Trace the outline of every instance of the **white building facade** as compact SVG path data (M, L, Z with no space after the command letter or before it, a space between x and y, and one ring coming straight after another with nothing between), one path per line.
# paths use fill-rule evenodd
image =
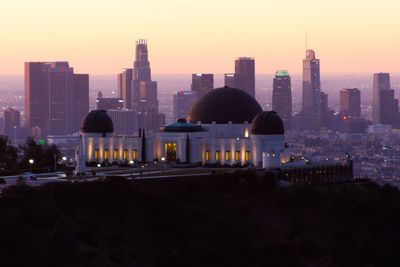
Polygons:
M201 98L192 106L187 119L180 119L175 123L162 127L159 132L150 134L144 129L140 130L137 135L115 135L112 119L107 115L106 111L98 110L91 111L83 121L81 129L83 148L82 154L87 162L127 162L132 160L142 162L166 159L167 162L180 162L201 164L234 165L249 165L265 168L279 168L284 161L283 157L285 148L283 123L280 117L273 111L263 112L260 106L254 98L239 89L225 87L219 89L215 89Z

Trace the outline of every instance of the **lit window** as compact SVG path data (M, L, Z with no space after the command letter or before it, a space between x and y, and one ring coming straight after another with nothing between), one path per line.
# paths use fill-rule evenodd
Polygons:
M138 152L135 148L132 152L132 158L133 160L137 160L138 158Z
M94 152L95 156L95 160L98 160L99 158L99 150L97 149L96 148Z
M129 150L125 149L123 151L123 159L126 160L128 159L128 151Z
M249 138L249 129L247 128L245 128L244 135L245 138Z
M225 159L226 161L230 161L230 152L228 149L225 153Z
M250 161L250 151L246 151L245 154L245 161Z
M219 161L220 159L220 151L217 150L215 153L215 157L216 161Z
M109 157L109 151L110 150L106 149L104 151L104 158L106 161Z
M235 161L240 161L240 151L235 151Z
M114 159L118 159L118 150L116 149L114 149L113 156Z
M206 161L210 161L210 152L208 149L205 153L205 159Z

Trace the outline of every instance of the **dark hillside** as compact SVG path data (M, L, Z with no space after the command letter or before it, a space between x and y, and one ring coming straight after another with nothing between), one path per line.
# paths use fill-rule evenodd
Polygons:
M6 190L0 199L0 266L229 266L400 266L400 194L398 190L387 186L380 188L374 185L344 185L332 187L299 187L287 189L276 188L273 182L249 177L219 177L170 181L116 181L63 184L49 184L41 188L15 187Z

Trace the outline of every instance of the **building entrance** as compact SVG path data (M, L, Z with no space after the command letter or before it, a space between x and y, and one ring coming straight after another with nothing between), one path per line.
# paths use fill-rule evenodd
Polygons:
M166 157L166 161L170 162L171 161L176 161L176 143L166 143L165 146Z

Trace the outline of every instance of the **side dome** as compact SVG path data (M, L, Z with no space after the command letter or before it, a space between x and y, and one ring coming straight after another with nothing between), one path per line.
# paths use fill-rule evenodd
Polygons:
M112 120L105 110L91 110L82 121L81 126L81 131L84 133L113 133L114 131L113 122Z
M282 120L277 114L275 111L266 111L259 114L253 119L251 133L257 135L284 135L284 125Z
M250 123L256 115L262 112L262 109L258 102L251 96L242 90L225 86L225 87L212 90L195 102L192 106L187 117L187 120L193 123L201 122L203 124L210 124L214 121L218 124L226 124L230 121L235 124L241 124L246 121Z

